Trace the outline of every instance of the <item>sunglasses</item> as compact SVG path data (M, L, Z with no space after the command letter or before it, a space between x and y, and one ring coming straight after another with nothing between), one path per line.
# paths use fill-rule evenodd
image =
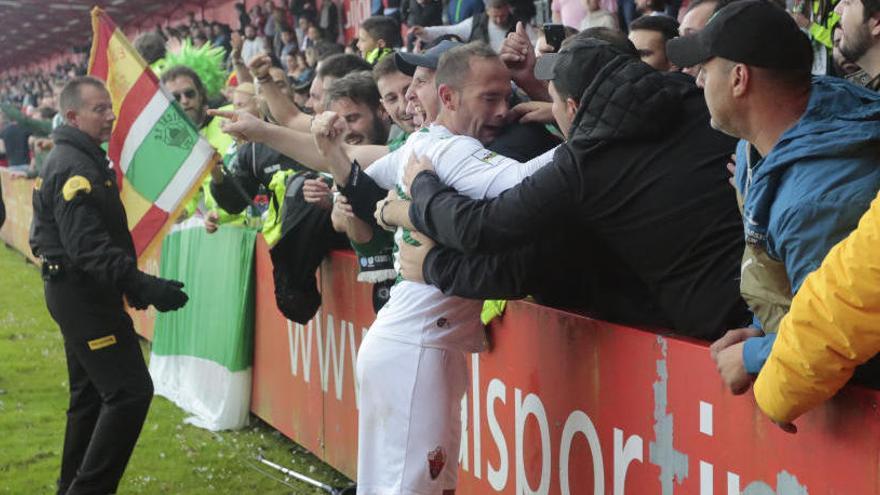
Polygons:
M171 92L176 101L180 102L184 95L187 99L194 99L197 95L197 91L191 88L181 92Z

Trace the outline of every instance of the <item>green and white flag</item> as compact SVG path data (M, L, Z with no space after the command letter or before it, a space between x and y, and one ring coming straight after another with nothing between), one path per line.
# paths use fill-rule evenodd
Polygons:
M254 254L256 231L243 227L223 226L215 234L207 234L202 219L192 218L175 226L162 244L160 276L183 281L191 301L178 311L159 314L156 321L150 366L156 393L167 398L192 415L186 422L214 431L244 427L247 423L250 406L254 316Z

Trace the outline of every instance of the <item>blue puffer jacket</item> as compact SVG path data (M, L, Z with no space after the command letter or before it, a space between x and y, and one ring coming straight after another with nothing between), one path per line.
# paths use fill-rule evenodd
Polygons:
M746 156L749 146L742 141L737 150L736 184L744 199L744 227L747 241L766 251L771 258L781 261L785 266L793 294L797 292L806 276L819 267L827 252L854 229L880 187L880 95L837 78L819 77L814 79L807 109L799 121L784 133L769 154L761 160L752 160L752 169L748 170ZM775 339L775 333L746 341L743 358L748 372L757 373L765 362Z

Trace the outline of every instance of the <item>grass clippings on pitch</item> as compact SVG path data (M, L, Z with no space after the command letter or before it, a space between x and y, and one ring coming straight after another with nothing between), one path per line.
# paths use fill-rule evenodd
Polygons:
M46 310L38 268L25 262L25 258L0 242L0 433L0 494L53 493L59 468L68 392L65 359L60 332ZM155 397L138 444L118 491L122 494L311 494L324 492L294 480L284 480L283 475L253 461L259 451L269 459L334 486L344 486L350 481L265 424L253 418L252 425L240 431L214 433L182 423L187 414L162 397Z

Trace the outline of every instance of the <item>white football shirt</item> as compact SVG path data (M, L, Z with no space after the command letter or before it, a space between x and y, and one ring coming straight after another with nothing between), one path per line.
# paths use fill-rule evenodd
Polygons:
M471 137L453 134L443 126L434 124L413 133L402 147L376 161L365 170L382 188L402 190L402 180L407 162L413 154L430 159L441 181L473 199L491 198L514 186L552 160L555 148L525 163L501 156L487 149L477 140ZM426 347L450 348L468 352L480 352L484 342L480 317L482 301L445 295L434 286L403 280L391 288L389 300L379 312L370 330L383 337ZM400 246L406 234L403 228L398 228L395 234L395 245ZM399 272L399 259L395 248L395 267Z

